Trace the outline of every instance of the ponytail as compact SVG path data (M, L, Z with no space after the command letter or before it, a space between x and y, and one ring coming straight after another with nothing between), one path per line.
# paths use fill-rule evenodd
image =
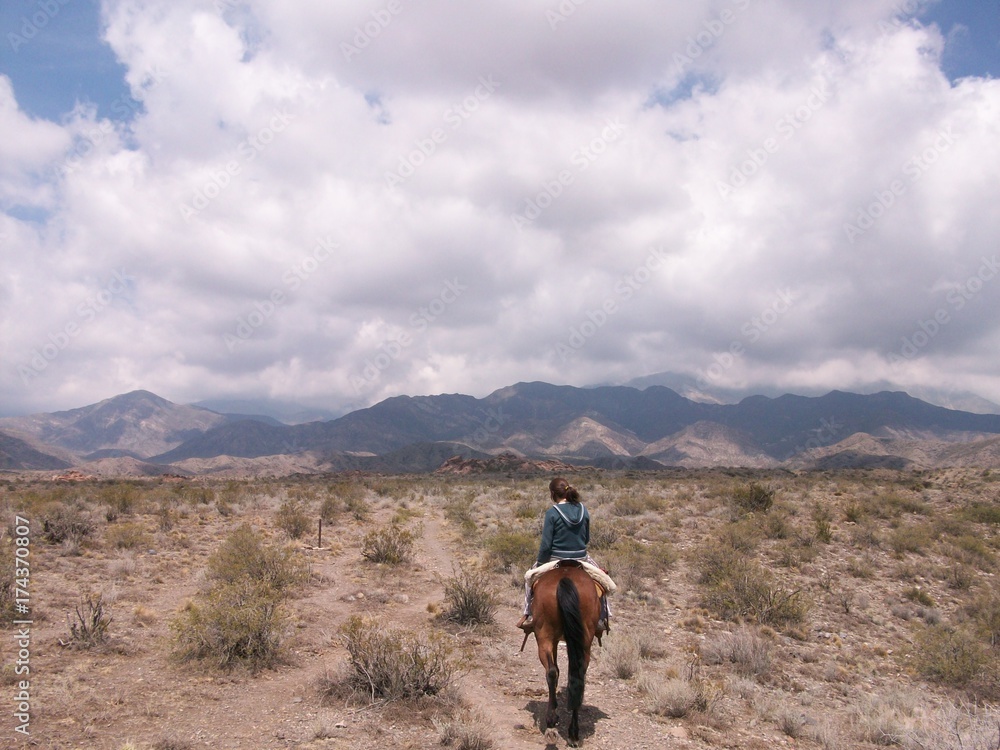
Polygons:
M580 496L578 490L570 485L566 479L561 477L556 477L550 483L549 488L553 500L556 501L564 499L571 503L576 504L580 504Z

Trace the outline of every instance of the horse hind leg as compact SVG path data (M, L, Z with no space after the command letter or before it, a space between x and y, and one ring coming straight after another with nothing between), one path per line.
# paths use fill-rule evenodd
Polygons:
M549 693L549 698L546 719L546 729L554 727L557 723L557 691L559 676L559 668L553 658L547 669L546 674Z

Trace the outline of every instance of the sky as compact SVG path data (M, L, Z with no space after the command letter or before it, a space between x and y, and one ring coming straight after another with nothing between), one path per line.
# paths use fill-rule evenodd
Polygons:
M666 371L694 379L704 388L799 392L858 390L873 382L968 391L1000 403L1000 8L996 2L901 0L718 0L680 4L641 0L511 0L482 4L404 0L329 3L317 0L5 0L0 13L0 415L75 408L132 390L147 389L174 401L270 398L343 412L393 396L463 393L479 397L522 380L574 385L621 382Z

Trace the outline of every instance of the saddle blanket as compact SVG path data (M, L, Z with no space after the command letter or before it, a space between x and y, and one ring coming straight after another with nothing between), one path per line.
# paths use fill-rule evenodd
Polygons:
M617 585L606 572L599 568L583 561L572 561L578 563L603 590L609 595L613 594L617 589ZM545 573L557 567L564 560L552 560L542 565L529 569L525 574L525 580L529 587L533 587L539 577Z

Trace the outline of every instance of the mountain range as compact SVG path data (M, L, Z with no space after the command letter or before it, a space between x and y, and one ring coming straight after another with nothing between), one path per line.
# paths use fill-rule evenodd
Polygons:
M750 396L734 404L703 403L661 385L581 388L533 382L504 387L482 398L458 394L394 397L336 418L289 425L268 416L224 413L199 406L176 404L146 391L134 391L74 410L0 419L0 469L12 471L57 471L72 468L93 475L219 474L252 475L358 470L390 473L433 471L455 455L469 462L503 454L605 468L736 467L807 469L878 466L897 468L926 468L957 465L991 467L1000 463L1000 415L967 412L933 405L901 392L862 394L833 391L821 396Z

